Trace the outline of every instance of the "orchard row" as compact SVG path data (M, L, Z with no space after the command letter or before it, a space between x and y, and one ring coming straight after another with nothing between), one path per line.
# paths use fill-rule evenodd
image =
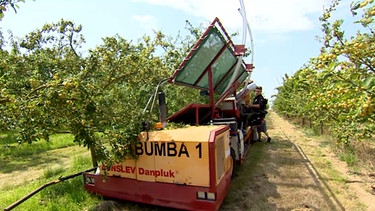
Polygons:
M347 37L343 25L344 20L330 20L331 15L341 2L337 0L332 2L331 7L327 9L320 19L324 33L321 54L315 58L312 58L292 76L285 76L282 86L278 87L278 93L275 98L273 107L278 112L291 117L309 120L316 126L323 124L326 129L340 141L344 143L348 143L365 139L372 139L375 132L375 52L374 20L375 14L375 6L373 1L364 1L351 4L351 12L359 20L353 24L361 28L355 36Z

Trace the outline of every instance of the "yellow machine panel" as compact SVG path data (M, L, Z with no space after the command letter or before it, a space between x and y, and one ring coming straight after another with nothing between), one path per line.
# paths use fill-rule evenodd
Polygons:
M137 172L136 165L136 160L130 159L126 159L125 161L120 164L112 165L110 171L108 171L107 175L110 176L118 176L126 178L136 179L136 170ZM102 168L103 170L103 165Z
M117 176L145 181L156 182L161 182L209 187L210 183L210 152L209 148L210 144L215 147L211 150L213 158L211 165L216 165L216 182L218 182L225 172L230 168L228 160L230 156L229 135L229 127L220 125L211 125L209 126L192 126L183 128L145 132L142 132L139 137L139 141L135 148L135 152L140 157L136 160L129 159L120 164L113 165L108 173L109 176Z
M216 175L216 183L218 184L225 174L230 168L232 166L233 162L231 158L230 151L230 141L229 134L224 133L216 137L215 144L215 155Z

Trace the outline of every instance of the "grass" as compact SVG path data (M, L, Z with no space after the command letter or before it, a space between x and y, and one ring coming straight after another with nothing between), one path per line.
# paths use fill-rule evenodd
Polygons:
M47 168L43 173L43 178L48 179L53 177L57 177L55 176L60 175L65 172L65 169L63 167L60 167L56 168Z
M44 152L55 149L77 145L73 141L74 137L70 134L61 134L51 135L50 141L40 140L35 142L31 144L27 143L23 143L19 144L17 141L17 133L5 132L0 137L0 142L1 146L0 157L8 156L12 158L13 157L21 157L38 154Z
M0 190L1 194L0 203L0 208L4 208L12 204L35 190L45 184L58 179L59 177L66 176L91 168L91 158L88 151L83 147L78 147L73 141L73 136L69 134L59 134L51 136L50 141L41 140L31 144L26 143L18 144L16 140L17 134L10 132L2 132L0 136L0 157L2 161L0 164ZM101 199L87 193L84 189L82 176L79 176L47 187L16 207L14 210L78 210L89 209Z
M6 135L2 135L2 143L8 142L13 142L13 144L7 145L5 148L5 145L1 147L0 152L0 159L4 162L0 162L0 173L9 173L18 169L25 169L39 165L41 163L48 163L54 159L58 159L64 157L64 154L56 154L56 156L51 156L51 151L67 147L77 145L73 141L73 136L69 134L62 134L52 135L50 141L41 140L37 142L31 144L25 143L19 144L14 141L10 141L10 138L16 137L12 134L8 133Z
M70 210L82 210L87 209L98 202L101 199L87 193L84 189L82 176L79 176L72 179L61 182L51 186L47 187L15 208L14 210L36 210L40 211L47 210ZM55 168L50 168L45 170L40 178L30 183L24 185L16 186L12 188L8 188L5 190L0 190L3 193L0 201L0 207L4 208L15 202L45 184L57 179L61 176L65 176L82 171L91 167L91 159L86 156L78 156L73 161L72 166L66 169L61 167Z
M341 153L340 152L339 156L341 160L345 162L351 167L353 167L357 164L358 160L356 155L352 152L349 152L345 151Z
M355 168L358 160L356 155L352 149L343 150L337 151L337 146L335 141L330 136L326 135L319 135L311 129L307 128L303 128L304 132L306 136L310 137L319 142L319 146L311 157L314 161L314 164L318 167L324 170L324 174L333 181L335 181L344 185L346 180L344 175L342 175L334 169L332 162L325 157L326 156L322 151L322 149L330 150L331 149L336 149L335 153L339 158L340 160L345 162L350 168Z
M239 167L235 173L236 176L234 177L232 185L229 193L222 204L222 208L228 211L233 204L239 204L238 201L240 199L246 200L247 198L251 198L251 194L255 194L258 190L259 191L257 187L255 187L249 192L248 186L255 183L255 181L259 172L258 164L264 156L265 153L264 144L255 144L253 145L248 153L248 156L242 166Z
M319 146L322 148L328 148L333 149L336 155L350 167L353 171L357 170L359 166L367 168L370 172L375 170L375 144L373 140L368 140L356 141L347 145L338 144L331 136L327 135L321 135L312 129L305 127L303 129L304 134L308 137L319 140Z
M6 146L9 145L17 143L17 136L18 134L12 131L2 131L0 134L0 145Z

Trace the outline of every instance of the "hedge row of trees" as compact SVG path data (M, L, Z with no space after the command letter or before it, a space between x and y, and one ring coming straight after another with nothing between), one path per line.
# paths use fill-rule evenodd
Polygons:
M85 53L82 52L85 42L81 25L77 25L71 21L63 20L56 23L46 24L41 28L31 32L21 39L11 38L6 40L0 35L0 130L13 130L19 132L19 143L48 140L51 134L66 132L74 135L74 141L91 149L94 165L103 161L115 161L131 154L130 148L142 128L142 120L157 120L157 112L147 112L143 116L143 111L156 86L161 80L171 76L182 60L189 48L196 40L201 30L188 24L186 28L191 34L184 37L171 38L157 31L154 36L144 36L135 42L116 36L103 38L103 43ZM182 91L183 87L166 85L168 106L169 111L175 111L187 103L193 101L201 100L197 91L189 89ZM1 14L11 1L1 1ZM19 2L14 0L10 7L15 8L13 3Z
M354 143L359 140L373 138L375 131L375 115L374 111L375 107L375 41L374 26L375 6L372 0L366 0L359 2L354 2L349 6L353 16L358 20L352 25L361 28L354 36L348 37L342 27L344 20L331 20L331 14L335 12L341 0L334 0L329 8L326 9L324 15L320 18L323 32L321 54L315 58L311 58L308 62L291 76L285 75L282 86L278 87L278 94L275 96L273 108L278 112L289 117L307 120L311 122L313 126L319 126L324 125L325 130L330 132L341 143Z

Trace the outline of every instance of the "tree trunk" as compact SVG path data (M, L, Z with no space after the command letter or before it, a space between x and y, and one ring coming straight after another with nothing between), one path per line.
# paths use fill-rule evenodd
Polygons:
M93 167L97 167L98 165L98 163L95 149L95 145L93 143L90 148L91 155Z

